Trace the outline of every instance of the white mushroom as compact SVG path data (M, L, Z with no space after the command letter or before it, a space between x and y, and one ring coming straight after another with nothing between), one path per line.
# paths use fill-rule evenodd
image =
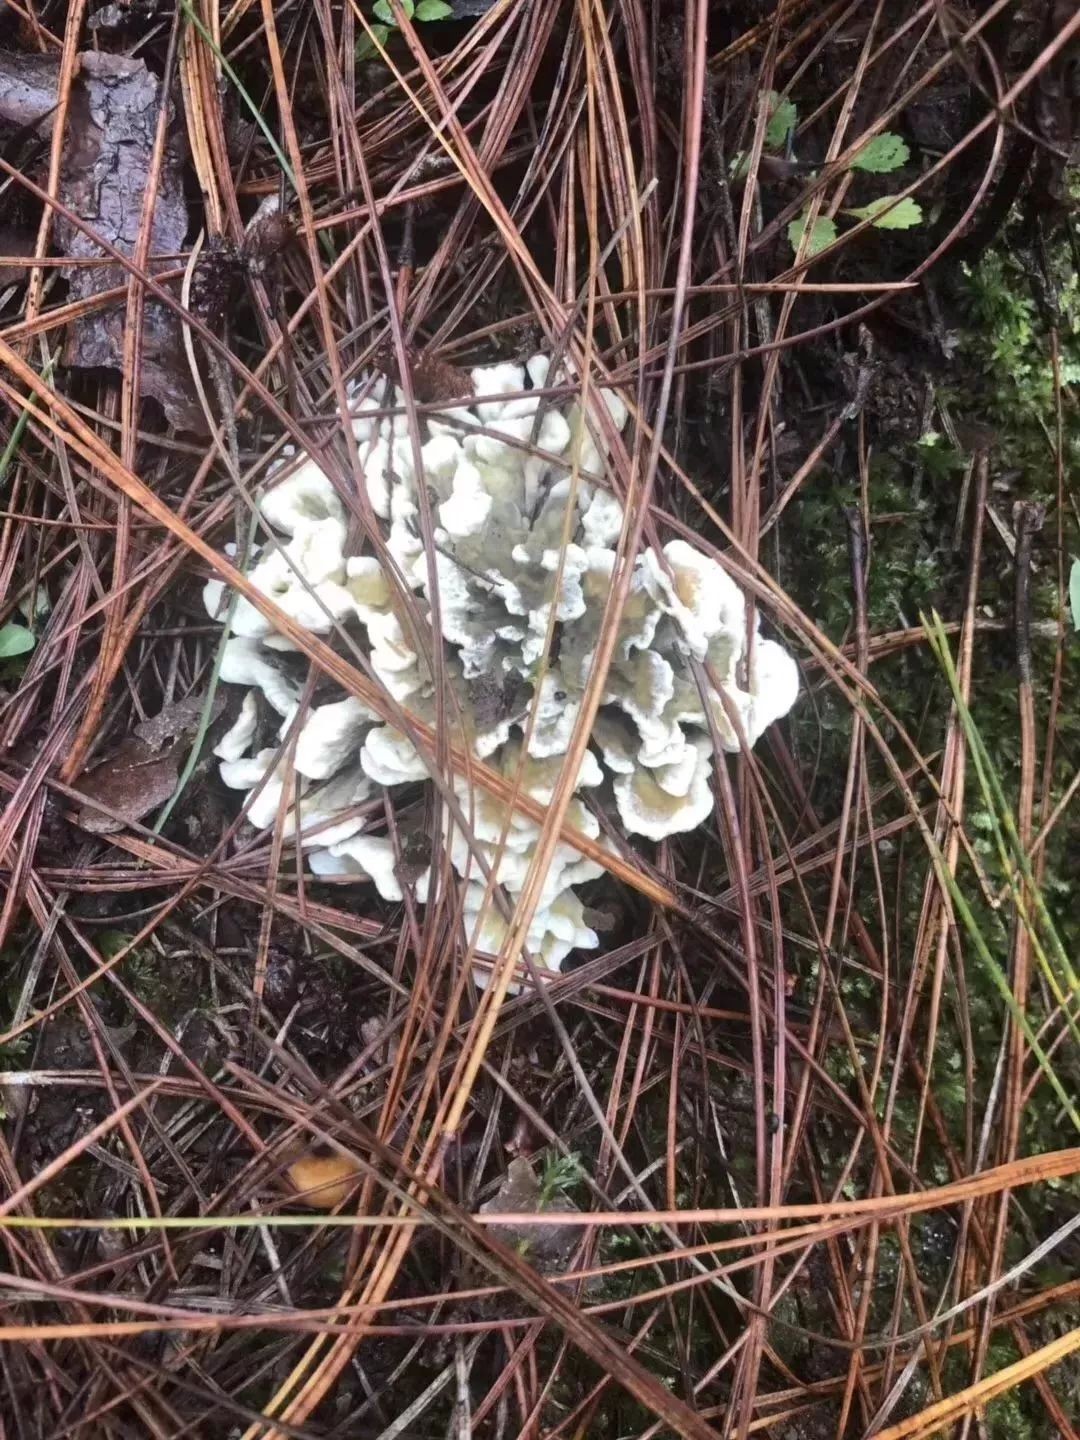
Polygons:
M787 714L794 705L799 693L799 672L795 661L776 641L758 638L755 642L753 654L749 713L746 723L747 741L752 747L770 725Z
M236 719L214 748L214 754L224 761L233 762L244 756L249 748L255 733L258 719L258 713L254 690L247 690Z
M278 750L269 747L251 758L223 762L219 772L224 783L229 787L249 790L244 802L248 805L247 820L257 829L266 829L274 824L279 811L288 771L288 766ZM308 782L300 778L296 783L302 794Z
M373 616L385 614L390 607L391 599L390 586L377 559L369 556L351 556L346 561L346 573L345 586L353 600L358 618L365 624L369 624Z
M453 475L451 496L439 506L440 523L451 537L458 538L477 535L484 529L490 515L493 503L492 497L484 485L480 471L470 462L462 460L458 463Z
M282 673L272 662L265 658L257 642L251 638L235 637L228 640L223 648L219 676L221 682L255 687L261 691L269 704L281 715L288 714L299 699L299 688Z
M302 523L331 518L344 521L344 508L328 476L313 459L307 458L294 470L280 479L273 479L259 499L259 510L265 520L276 529L292 535Z
M674 618L680 628L691 653L698 659L704 659L711 639L721 633L737 636L745 629L745 599L738 587L719 563L695 549L683 540L674 540L664 546L663 554L667 563L667 570L652 549L642 556L646 583L653 597L663 610Z
M325 779L336 772L349 758L357 755L364 730L379 719L378 715L351 696L343 700L314 708L303 724L297 739L294 755L295 768L299 773L312 779Z
M351 836L363 828L365 816L349 813L369 797L374 787L358 764L337 775L327 783L305 794L296 808L298 815L288 817L295 823L287 824L286 835L290 837L299 828L302 846L318 845L325 848Z
M247 790L252 788L262 780L272 767L278 752L274 747L264 749L253 757L239 758L224 761L219 768L220 777L224 784L230 788Z
M587 508L582 515L582 526L587 545L591 547L615 547L621 533L624 513L622 505L610 491L597 486Z
M798 669L780 645L748 631L746 597L721 564L683 538L619 561L616 551L626 518L607 458L628 411L616 390L591 387L587 406L539 393L577 383L569 360L553 375L548 357L537 354L526 363L479 367L471 373L473 398L422 419L417 453L400 393L387 381L361 381L351 394L348 422L357 438L367 490L392 566L371 554L349 554L345 509L319 464L306 457L278 467L259 505L275 534L247 562L248 579L280 608L316 634L350 622L378 682L420 725L448 716L456 739L537 803L549 806L560 784L571 790L566 822L604 847L598 809L626 835L658 840L702 825L712 812L713 746L737 751L740 728L751 745L798 697ZM363 835L361 806L377 787L425 782L429 767L408 736L351 698L330 699L307 715L292 750L247 755L256 735L256 697L249 691L238 720L217 745L225 782L250 793L252 822L269 828L285 802L284 834L303 846L316 875L370 876L384 899L401 899L390 840ZM458 773L453 782L465 825L440 808L448 860L462 881L466 931L486 953L500 949L507 927L484 885L489 874L513 903L534 869L540 826ZM222 680L261 689L291 735L299 687L271 662L273 650L293 648L250 603L211 580L203 595L209 612L232 628L223 656ZM547 866L525 945L539 964L557 966L571 949L598 945L576 887L600 877L602 866L559 838ZM601 640L604 607L620 579L627 589L591 742L576 777L562 774ZM420 502L431 507L433 547L424 547ZM426 904L430 875L416 882L417 899Z
M428 775L427 766L408 738L389 726L380 726L369 731L361 747L360 762L365 773L377 783L388 786L426 779Z
M312 852L308 860L314 872L323 876L349 874L366 877L372 880L380 897L387 901L398 902L403 899L403 893L395 872L396 861L392 842L386 838L358 834L342 840L325 850Z
M655 772L639 765L629 774L620 775L614 780L613 788L620 817L626 832L656 841L697 828L712 812L714 803L709 781L712 766L711 747L707 737L699 736L694 741L696 761L683 794L674 794L659 783L666 778L669 785L686 780L685 771L672 766Z
M502 397L528 389L524 367L504 362L486 367L479 367L472 370L471 375L476 400L473 407L484 425L499 418L506 402Z

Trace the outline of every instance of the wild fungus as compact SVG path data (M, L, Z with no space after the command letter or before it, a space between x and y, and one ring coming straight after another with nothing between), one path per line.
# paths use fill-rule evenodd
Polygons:
M444 709L457 737L524 794L546 806L555 794L596 653L625 518L621 501L604 483L609 443L626 421L627 409L615 393L592 391L587 415L579 402L559 410L536 392L553 384L548 357L534 356L525 367L505 363L472 371L476 401L448 408L425 420L418 474L403 412L388 420L377 413L405 405L401 393L385 382L356 405L350 421L360 446L367 495L398 573L393 575L371 554L348 554L344 506L328 477L310 457L270 483L259 501L261 517L284 539L269 539L254 556L247 574L260 589L314 634L350 625L388 697L427 726L437 717L436 673L453 694ZM749 632L745 596L718 560L681 538L636 556L590 748L576 778L567 820L600 844L599 807L624 834L656 841L697 828L712 812L713 743L733 752L791 709L798 692L798 668L777 642ZM365 833L358 806L374 789L427 781L428 766L407 735L350 697L319 704L303 719L289 772L273 749L244 758L255 737L255 689L289 722L299 698L298 687L270 657L282 640L243 599L234 602L221 678L251 687L240 717L218 746L225 783L247 789L263 785L248 813L254 824L272 824L288 773L293 787L285 834L299 830L314 874L370 878L384 900L400 901L404 892L392 841ZM498 950L507 930L491 886L501 887L512 905L532 869L540 826L456 774L454 787L470 836L441 808L447 853L462 882L465 929L480 950ZM572 949L599 945L575 887L601 875L603 866L560 841L545 874L526 944L537 959L555 969ZM419 525L421 486L430 495L435 548L426 554ZM206 586L207 610L221 618L226 599L217 581ZM426 871L412 883L417 901L425 902L432 877Z

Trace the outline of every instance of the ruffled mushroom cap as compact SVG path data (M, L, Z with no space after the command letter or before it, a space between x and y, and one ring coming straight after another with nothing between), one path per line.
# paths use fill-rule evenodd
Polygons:
M220 777L227 786L248 791L245 800L248 822L257 829L267 829L273 825L278 815L290 767L276 748L265 748L254 757L223 762L219 769ZM309 783L301 777L294 780L294 787L302 794Z
M673 540L662 548L667 570L653 550L646 551L642 557L645 582L657 604L676 621L690 653L700 660L705 658L710 641L719 634L738 635L745 630L745 600L741 592L719 563L695 549L683 540Z
M758 639L755 644L754 661L750 687L750 706L746 725L748 744L754 745L767 728L777 720L784 717L793 708L799 692L799 673L795 660L776 642L770 639Z
M400 902L404 898L400 883L395 873L396 859L392 842L384 837L375 837L356 834L331 846L326 850L314 851L309 857L309 865L319 877L344 875L372 880L381 899L392 902Z
M592 389L587 406L556 404L542 392L566 382L543 355L523 366L501 363L472 371L474 399L424 419L419 472L405 414L399 391L378 381L351 414L371 507L382 524L386 547L413 597L409 605L374 555L348 555L345 510L326 474L309 458L272 482L260 501L261 516L286 540L263 545L248 570L253 583L314 634L347 622L364 636L371 670L390 696L416 719L432 726L441 710L454 726L454 745L465 745L542 806L552 803L600 641L604 608L615 581L624 506L604 479L611 434L625 424L628 410L614 391ZM798 694L798 669L778 643L749 632L746 599L723 565L684 539L627 559L632 573L591 743L573 786L567 822L596 841L602 832L594 807L604 808L625 834L657 841L696 828L712 814L713 743L734 752L790 709ZM250 791L263 781L250 813L254 823L274 824L287 778L293 788L284 831L299 834L316 875L369 876L385 899L402 899L390 839L364 835L356 809L375 787L426 781L428 766L406 735L351 698L316 706L301 725L290 770L273 750L245 759L256 733L255 698L249 692L240 716L218 745L225 782ZM453 784L468 833L441 807L449 861L463 881L466 930L483 952L499 949L507 929L493 900L483 903L488 874L513 903L532 871L540 826L456 774ZM546 871L526 947L541 963L557 966L571 949L598 945L575 887L598 877L603 867L560 840ZM289 723L298 702L298 687L271 662L269 651L289 646L242 597L234 602L221 678L258 689ZM420 535L420 499L429 497L435 545L429 554ZM207 609L223 619L227 598L219 582L206 586ZM415 885L418 900L427 896L426 874ZM437 702L436 672L450 693Z
M272 481L259 497L259 511L265 521L274 529L292 537L303 524L333 519L344 525L345 510L330 480L314 459L306 458L292 472Z
M631 772L618 776L612 786L623 827L628 833L659 841L671 835L695 829L706 820L713 810L713 798L709 783L712 765L711 746L707 736L697 736L691 744L693 763L688 766L682 757L674 763L654 769L638 766Z
M327 848L359 832L365 823L365 816L349 813L368 799L375 787L357 763L322 785L308 791L287 818L286 839L299 830L303 847L316 846Z
M236 761L245 756L254 738L258 721L258 713L255 690L247 690L236 719L214 748L214 754L223 761Z
M367 733L360 750L360 763L365 773L377 783L388 786L428 779L428 770L426 764L409 739L391 726L378 726Z
M377 714L351 696L343 700L314 708L302 725L294 750L294 764L298 773L314 780L327 779L357 755L364 731L379 720Z
M299 699L299 688L268 659L254 639L243 637L233 637L228 640L223 648L219 676L223 683L253 686L261 692L272 708L282 715L290 714Z

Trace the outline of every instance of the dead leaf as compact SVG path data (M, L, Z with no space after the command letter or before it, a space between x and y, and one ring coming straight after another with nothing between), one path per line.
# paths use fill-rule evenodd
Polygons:
M253 273L260 274L264 273L271 258L281 252L292 239L292 228L286 215L282 214L279 195L275 193L264 198L245 229L243 254Z
M36 237L28 231L20 230L8 225L0 224L0 254L10 257L23 256L30 256L34 254ZM0 265L0 288L26 280L28 268L22 265Z
M75 819L83 829L95 834L111 834L123 829L125 824L137 821L167 800L176 788L180 747L175 745L160 753L138 737L127 737L107 758L83 777L80 786L84 802ZM97 799L114 814L105 814L92 803Z
M365 1049L373 1046L368 1069L393 1064L397 1054L398 1042L395 1036L390 1035L380 1044L375 1044L387 1028L385 1019L377 1017L372 1017L363 1021L359 1027L361 1039Z
M57 102L58 62L52 56L7 52L0 52L0 118L20 128L41 125L49 118ZM46 134L51 126L43 126Z
M205 693L193 694L166 706L157 714L136 725L133 732L114 751L84 776L81 782L82 795L89 801L99 800L123 820L103 813L92 804L84 804L77 816L77 823L94 834L116 833L126 823L137 821L170 798L176 787L183 740L197 731L206 701ZM217 692L211 708L211 723L225 709L225 695Z
M311 1208L331 1210L343 1202L355 1186L359 1178L359 1171L354 1162L345 1157L337 1155L322 1156L306 1155L292 1163L286 1172L290 1182L298 1193L297 1199Z
M88 18L86 27L92 31L112 31L146 24L153 18L157 8L157 0L119 0L119 3L108 3Z
M72 143L65 154L60 186L62 200L122 253L133 254L139 232L146 180L153 148L160 100L160 83L142 60L92 51L82 55L78 80L73 89L69 124ZM189 429L205 428L201 413L192 396L179 322L171 311L150 300L145 304L139 370L142 392L160 401L172 425ZM189 222L181 174L185 150L180 128L172 122L163 160L152 222L151 253L174 254L184 247ZM120 304L73 325L64 358L68 365L118 367L122 360L126 308ZM67 271L72 299L83 298L124 282L125 274L113 267L87 269L73 267ZM88 236L57 216L57 242L71 258L99 256L102 252Z
M409 356L412 361L412 377L416 395L424 403L447 401L467 397L474 392L474 386L469 372L443 359L430 351L425 350Z
M126 255L134 254L161 101L161 83L141 59L95 51L83 53L72 89L59 191L61 201L95 232ZM157 399L176 428L203 430L206 424L193 396L178 321L173 312L152 300L144 306L142 344L138 370L142 393ZM0 118L49 133L57 97L58 60L0 52ZM182 176L187 144L169 101L170 127L157 190L151 233L151 254L172 256L183 249L189 223ZM68 366L119 368L122 363L126 307L122 302L75 322L69 329L63 360ZM71 300L80 300L125 283L127 275L119 266L64 268ZM54 230L57 247L74 261L101 257L104 253L90 236L57 213Z
M539 1272L561 1268L580 1240L582 1227L567 1225L539 1225L517 1226L510 1224L491 1226L492 1230L502 1242L520 1251ZM481 1214L538 1212L541 1188L533 1168L526 1159L519 1157L510 1161L506 1174L495 1196L479 1208ZM576 1213L579 1208L564 1195L555 1195L545 1207L547 1212Z
M194 733L198 729L206 702L206 693L194 693L167 706L163 710L134 727L134 734L155 752L168 742ZM223 712L227 701L224 693L219 689L215 695L209 719L210 724Z

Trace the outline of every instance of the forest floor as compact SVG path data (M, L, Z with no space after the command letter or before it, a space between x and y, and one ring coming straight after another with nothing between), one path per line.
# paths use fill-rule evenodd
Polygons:
M663 1437L1080 1437L1080 509L1080 12L1063 0L852 4L757 0L12 0L0 6L0 1434L7 1440L333 1437L561 1440ZM608 788L596 791L597 876L578 886L595 942L546 970L531 949L527 883L489 946L461 922L467 887L448 862L433 882L463 759L441 698L409 776L365 789L363 832L393 843L386 883L312 873L292 837L297 732L318 702L365 696L383 718L394 706L355 621L293 632L274 672L300 699L278 736L258 706L267 762L246 797L223 783L216 751L242 711L223 656L228 633L203 593L269 535L256 501L284 457L315 455L349 519L352 553L385 557L387 536L344 413L364 386L394 382L404 447L427 440L432 410L471 393L470 369L540 354L554 357L543 404L569 412L601 393L624 402L600 487L627 501L621 543L657 549L679 535L720 563L800 668L799 700L751 749L709 750L707 819L655 842L621 832ZM571 838L575 776L565 766L533 818L538 847ZM524 698L491 686L495 721L528 711L572 629L554 620ZM420 559L437 571L428 488L420 497ZM629 602L603 597L600 636L615 636ZM574 551L565 533L546 565L561 577ZM605 678L594 664L580 705L600 704Z

